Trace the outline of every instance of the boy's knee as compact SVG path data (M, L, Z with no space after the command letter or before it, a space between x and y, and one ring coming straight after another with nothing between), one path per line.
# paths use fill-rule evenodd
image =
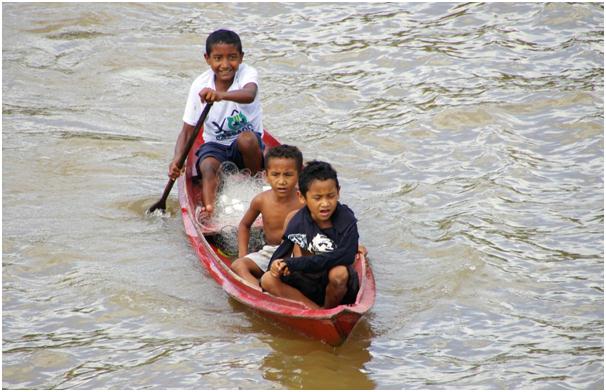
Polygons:
M244 266L244 263L242 259L237 259L231 264L230 268L239 275L241 271Z
M204 176L215 175L220 165L220 162L216 159L212 157L207 157L200 162L198 166L198 170L200 174L204 177Z
M265 272L262 276L260 280L260 284L263 290L264 290L273 294L275 294L277 286L276 278L269 272Z
M348 272L347 267L343 266L336 266L331 269L328 274L329 284L336 286L346 286L348 281L349 276Z
M260 149L260 146L257 137L255 133L251 131L247 131L240 134L237 139L238 147L241 152L246 151L250 151L256 149Z

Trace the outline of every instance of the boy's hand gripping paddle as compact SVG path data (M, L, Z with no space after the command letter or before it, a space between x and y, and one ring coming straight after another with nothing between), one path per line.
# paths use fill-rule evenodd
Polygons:
M212 105L212 103L207 103L192 133L178 162L178 166L180 170L181 170L194 143L205 120ZM164 211L166 208L166 201L174 184L175 179L170 178L166 185L163 193L161 198L147 210L147 213L151 213L158 209Z

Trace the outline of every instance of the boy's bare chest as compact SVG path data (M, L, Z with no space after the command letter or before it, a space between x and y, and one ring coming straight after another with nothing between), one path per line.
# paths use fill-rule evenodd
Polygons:
M261 210L261 214L263 218L263 226L265 239L267 243L276 245L280 243L284 230L284 224L287 216L290 212L299 208L298 203L289 203L280 205L266 204Z
M261 211L263 218L264 223L267 224L273 228L278 228L282 231L284 224L286 218L289 213L302 207L298 200L293 200L283 203L265 203Z

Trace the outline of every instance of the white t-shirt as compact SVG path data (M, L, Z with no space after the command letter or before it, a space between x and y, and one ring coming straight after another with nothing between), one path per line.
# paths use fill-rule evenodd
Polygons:
M225 100L213 103L204 124L204 132L203 136L205 142L216 142L221 144L228 145L241 133L249 130L263 135L262 113L259 95L258 92L253 102L249 104L243 104ZM206 87L216 89L213 70L209 69L195 79L190 89L182 121L190 125L195 126L201 114L203 106L199 94L202 89ZM241 63L228 91L239 90L249 83L254 83L258 86L258 72L251 66Z

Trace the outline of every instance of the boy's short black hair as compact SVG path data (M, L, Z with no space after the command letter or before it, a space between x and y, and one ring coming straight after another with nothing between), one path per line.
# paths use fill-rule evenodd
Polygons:
M238 51L242 54L242 46L240 38L237 33L230 30L220 29L213 32L207 37L206 44L206 54L210 55L213 46L220 43L230 44L235 46Z
M295 164L297 169L297 172L300 173L303 165L303 159L301 151L295 146L283 144L269 149L266 153L265 158L265 167L267 168L271 159L274 158L282 158L291 159L295 160Z
M336 171L333 168L329 163L321 161L314 160L307 163L300 174L298 182L300 192L305 197L311 184L315 180L323 181L331 179L335 181L337 189L340 189Z

